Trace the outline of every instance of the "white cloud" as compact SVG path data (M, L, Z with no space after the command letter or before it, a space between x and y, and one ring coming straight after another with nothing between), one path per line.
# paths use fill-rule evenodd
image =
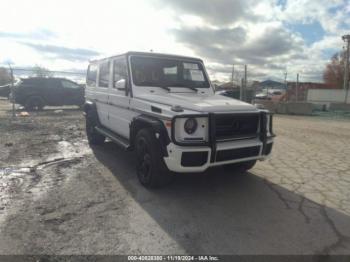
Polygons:
M339 29L340 25L346 17L345 15L344 8L346 2L343 0L319 0L315 1L307 0L295 0L291 1L288 1L286 7L284 11L280 13L280 19L290 22L295 22L310 23L315 21L319 22L327 33L335 33Z
M325 62L324 49L341 49L342 43L340 36L350 30L350 4L343 0L288 0L285 6L278 5L278 0L219 0L215 1L207 0L133 0L125 1L103 0L96 1L40 0L25 1L13 0L2 3L2 10L6 10L0 17L0 62L9 59L20 65L26 66L39 64L55 69L86 68L85 56L78 56L72 53L84 50L94 50L103 56L121 53L129 50L150 51L200 56L211 66L210 70L212 77L222 79L230 77L230 64L235 63L249 63L251 75L269 77L281 73L287 66L289 73L305 72L305 77L315 78L315 73L320 77ZM310 23L315 20L321 24L326 33L322 40L307 46L299 33L290 31L284 24L291 23ZM91 57L86 54L86 61ZM66 60L62 54L66 54Z

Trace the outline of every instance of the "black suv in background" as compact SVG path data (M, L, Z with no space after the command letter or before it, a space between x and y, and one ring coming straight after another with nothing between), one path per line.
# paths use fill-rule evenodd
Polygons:
M10 84L5 85L1 86L0 87L0 97L4 97L9 98L11 90L10 89Z
M16 86L15 91L14 98L16 103L24 106L26 110L41 110L45 106L52 106L73 105L82 106L85 100L84 97L84 86L78 84L70 80L62 78L42 78L37 77L31 78L21 79L21 82Z

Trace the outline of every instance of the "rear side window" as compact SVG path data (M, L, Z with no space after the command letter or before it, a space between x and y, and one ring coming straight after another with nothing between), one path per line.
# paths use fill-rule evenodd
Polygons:
M31 84L32 82L32 80L30 79L22 79L22 83L25 84Z
M122 79L127 80L127 76L126 59L124 58L119 58L115 60L114 61L114 66L113 83L113 87L115 88L118 81Z
M90 86L96 86L97 70L97 66L92 64L91 64L88 69L87 76L87 85Z
M23 79L22 82L23 84L27 84L30 85L34 84L38 82L38 79L29 78L27 79Z
M61 83L64 88L76 89L79 88L79 85L76 84L72 82L66 80L62 80Z
M99 87L102 87L107 88L109 83L110 67L110 62L108 61L109 62L104 62L100 64L99 75Z
M46 79L34 78L27 78L29 79L24 79L22 80L22 84L20 85L27 87L35 87L37 88L46 87L46 81L47 83Z

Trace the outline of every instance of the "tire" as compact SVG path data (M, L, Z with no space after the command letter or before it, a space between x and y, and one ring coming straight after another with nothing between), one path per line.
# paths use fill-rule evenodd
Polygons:
M105 141L105 136L97 132L96 128L98 121L97 123L96 117L94 117L91 113L87 113L86 118L86 131L87 137L89 144L94 145L100 145L104 143Z
M249 161L237 163L226 165L224 167L226 170L242 172L243 173L253 168L257 161L258 160L252 160L250 161Z
M157 140L153 131L151 128L146 128L139 131L136 136L135 141L135 146L137 157L137 175L139 180L142 185L148 188L155 188L163 186L171 182L173 175L168 169L165 164L161 153L159 141Z
M27 98L24 106L27 111L31 111L38 110L38 111L42 110L45 105L44 102L43 98L39 96L32 96L28 98Z

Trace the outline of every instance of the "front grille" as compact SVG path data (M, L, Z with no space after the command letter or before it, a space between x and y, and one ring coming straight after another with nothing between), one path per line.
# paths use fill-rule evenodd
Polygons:
M233 160L238 159L251 157L258 156L260 151L260 147L258 146L253 146L255 147L240 148L236 149L222 150L217 152L216 159L217 162Z
M259 114L216 114L215 117L215 133L216 141L230 140L257 137L259 122Z

